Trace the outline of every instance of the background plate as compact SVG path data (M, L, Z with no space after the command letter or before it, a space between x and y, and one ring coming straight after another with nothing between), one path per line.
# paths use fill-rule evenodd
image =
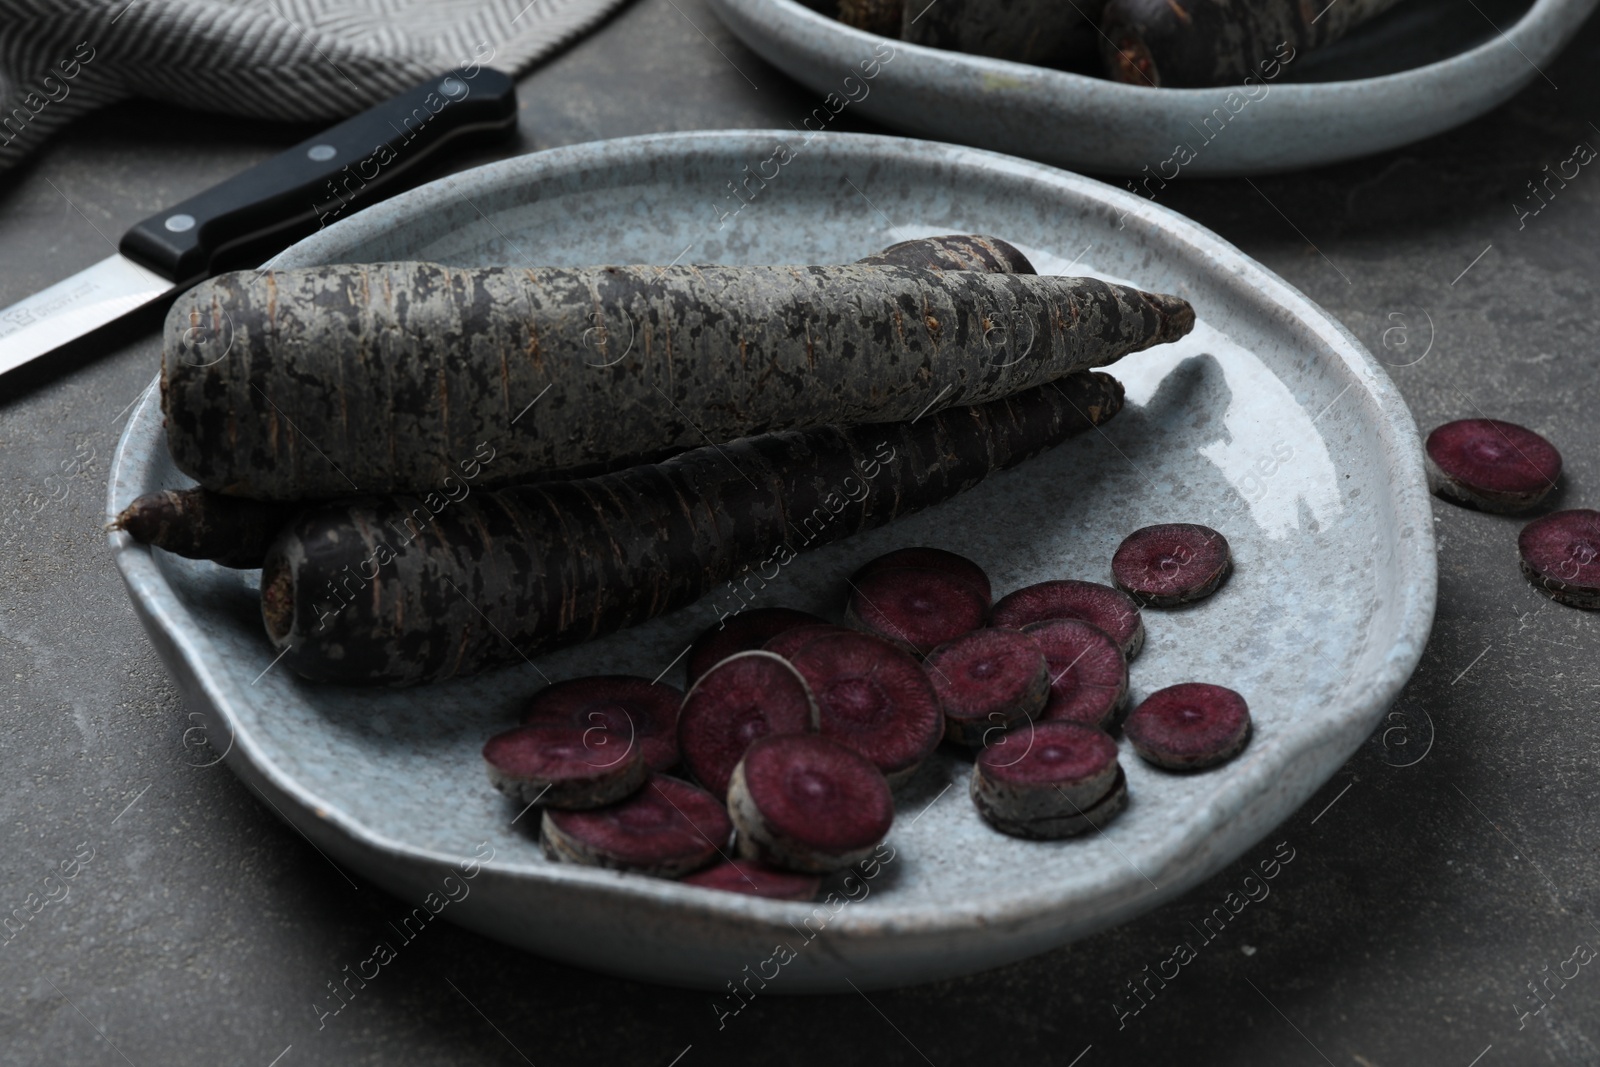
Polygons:
M1295 810L1367 737L1416 664L1431 624L1436 578L1430 515L1415 425L1391 382L1351 335L1293 288L1207 231L1163 208L1081 177L985 152L893 138L837 135L813 140L735 215L723 197L730 181L769 157L783 132L651 136L543 151L446 178L368 209L286 251L278 266L415 257L452 263L845 262L909 236L980 230L1016 240L1044 273L1097 273L1189 297L1201 323L1188 339L1117 363L1131 402L1101 433L1077 440L917 517L798 557L756 600L835 613L844 576L866 559L903 544L935 544L968 554L987 568L999 593L1053 576L1107 580L1111 551L1129 530L1155 521L1203 521L1225 532L1235 550L1237 572L1218 595L1186 611L1146 613L1147 645L1133 669L1134 696L1193 677L1237 687L1252 704L1257 734L1241 757L1217 772L1184 777L1151 770L1122 745L1133 803L1105 834L1066 842L1024 843L987 830L965 796L969 762L942 752L902 794L889 863L830 907L757 900L641 877L546 863L536 845L536 821L487 786L477 751L545 677L664 671L717 612L709 600L607 639L537 658L537 665L403 692L305 685L274 662L258 617L253 572L236 572L151 551L114 532L109 541L141 620L227 764L330 858L418 905L464 860L492 855L445 918L538 953L616 973L715 989L768 961L780 940L795 950L769 993L899 985L978 970L1046 950L1150 909L1217 871ZM140 492L186 484L165 451L155 382L119 442L107 504L112 515Z
M820 94L810 129L826 128L825 93L855 99L843 106L900 131L987 148L1090 172L1153 175L1151 191L1175 176L1250 174L1305 168L1373 153L1420 140L1468 121L1507 100L1555 56L1595 8L1592 0L1422 0L1408 0L1328 49L1299 56L1248 100L1233 88L1163 89L1126 85L1091 76L924 47L861 32L792 0L707 0L732 31L759 55ZM864 84L860 63L891 55ZM1186 144L1193 158L1175 151Z

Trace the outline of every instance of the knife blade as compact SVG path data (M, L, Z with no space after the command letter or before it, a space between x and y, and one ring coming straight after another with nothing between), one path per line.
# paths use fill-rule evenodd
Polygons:
M243 249L279 249L314 223L327 225L405 188L404 176L444 146L472 138L509 134L516 128L517 104L514 80L498 70L473 65L436 76L318 134L261 163L135 225L119 240L118 253L0 311L0 376L214 274L220 260Z

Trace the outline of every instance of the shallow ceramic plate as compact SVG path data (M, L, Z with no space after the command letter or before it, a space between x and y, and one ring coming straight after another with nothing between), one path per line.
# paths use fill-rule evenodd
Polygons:
M793 0L708 0L729 28L758 54L820 94L807 129L823 129L831 118L825 94L839 94L833 109L848 109L898 130L1015 154L1089 172L1152 176L1151 191L1175 176L1250 174L1310 167L1402 146L1462 124L1505 101L1547 66L1596 6L1592 0L1428 0L1407 0L1330 48L1297 57L1264 85L1194 89L1160 89L1116 83L1102 78L923 47L858 31Z
M1193 520L1219 527L1233 543L1238 571L1218 595L1186 611L1147 613L1148 643L1132 669L1135 697L1180 680L1200 678L1238 688L1253 707L1257 732L1243 755L1222 770L1188 777L1155 772L1122 747L1133 802L1103 835L1046 844L1004 838L981 824L966 794L970 762L941 752L900 797L890 859L831 908L745 898L655 879L546 863L535 844L537 821L488 787L477 753L485 737L509 724L541 679L620 671L681 681L680 652L717 614L709 602L503 673L407 691L367 691L304 684L273 662L252 589L257 576L155 553L115 533L110 541L136 607L218 754L336 862L419 904L464 860L493 853L444 917L551 957L628 975L718 989L787 941L795 952L770 992L886 986L969 972L1047 950L1156 906L1219 869L1296 809L1366 738L1415 665L1432 621L1436 572L1420 449L1411 417L1385 373L1346 331L1293 288L1205 230L1162 208L1076 175L970 149L890 138L841 136L817 140L737 216L716 222L722 187L749 162L766 159L779 132L667 135L575 146L508 160L437 182L362 212L285 252L279 266L415 257L454 263L843 262L910 235L979 230L1018 240L1043 272L1096 272L1189 297L1201 321L1189 339L1118 363L1130 403L1101 433L1076 440L919 517L797 557L757 600L835 613L844 577L865 560L900 545L934 544L968 554L989 570L998 592L1056 576L1107 580L1110 555L1125 533L1153 521ZM145 491L184 484L164 448L154 387L134 413L114 460L109 511Z

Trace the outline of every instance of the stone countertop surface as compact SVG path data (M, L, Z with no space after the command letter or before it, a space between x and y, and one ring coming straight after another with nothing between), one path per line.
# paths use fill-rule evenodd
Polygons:
M149 331L96 358L0 386L0 767L0 910L27 915L0 933L0 1061L22 1064L538 1064L650 1065L924 1063L1284 1065L1594 1065L1600 1057L1600 918L1600 809L1594 759L1600 737L1600 639L1595 616L1548 602L1517 571L1517 520L1435 504L1441 579L1437 622L1420 667L1381 729L1302 810L1210 882L1137 920L1055 952L976 976L866 996L758 997L719 1025L713 996L620 980L537 959L448 924L431 925L334 1014L330 991L411 905L343 875L235 780L205 746L134 616L100 530L108 462L129 408L159 365L158 339ZM1537 202L1529 190L1584 143L1600 146L1600 26L1594 23L1511 103L1460 129L1397 152L1298 175L1173 183L1157 199L1219 232L1318 301L1384 360L1422 428L1481 414L1517 421L1550 437L1567 458L1560 506L1600 506L1600 426L1593 417L1600 264L1600 179L1586 169ZM103 257L129 225L274 153L310 131L126 103L77 123L0 186L0 307ZM453 159L459 168L512 152L653 131L793 126L819 102L733 40L700 0L640 0L521 82L520 143ZM1244 880L1273 854L1294 856L1268 883ZM832 128L862 130L846 109Z

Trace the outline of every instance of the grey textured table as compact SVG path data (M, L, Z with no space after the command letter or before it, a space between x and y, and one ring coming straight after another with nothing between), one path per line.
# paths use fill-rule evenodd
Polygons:
M1600 823L1594 765L1600 668L1596 617L1547 602L1516 571L1516 520L1436 507L1441 573L1438 621L1421 667L1383 728L1313 800L1238 863L1185 897L1112 932L991 973L869 997L759 998L719 1031L708 995L620 981L532 958L446 924L427 931L336 1015L317 1016L344 964L361 959L405 905L370 885L353 886L195 745L183 707L134 618L99 529L108 459L130 404L158 365L151 335L24 391L0 382L0 684L4 705L0 905L28 916L0 931L0 1062L35 1064L511 1064L918 1063L1344 1065L1594 1064L1600 1061L1600 969L1579 964L1600 941L1595 911ZM1297 176L1173 185L1160 198L1235 242L1323 304L1389 363L1422 428L1485 411L1546 432L1566 453L1566 505L1600 504L1600 434L1593 419L1600 179L1585 170L1520 226L1513 205L1582 139L1599 146L1600 31L1592 27L1513 103L1461 130L1393 154ZM0 187L0 306L108 254L108 240L137 220L266 156L305 133L142 105L123 105L77 125ZM640 132L710 127L785 127L815 101L738 45L697 0L642 0L522 83L522 150ZM1280 841L1295 852L1264 900L1246 906L1209 942L1193 931ZM1171 982L1143 981L1186 939L1198 954Z

